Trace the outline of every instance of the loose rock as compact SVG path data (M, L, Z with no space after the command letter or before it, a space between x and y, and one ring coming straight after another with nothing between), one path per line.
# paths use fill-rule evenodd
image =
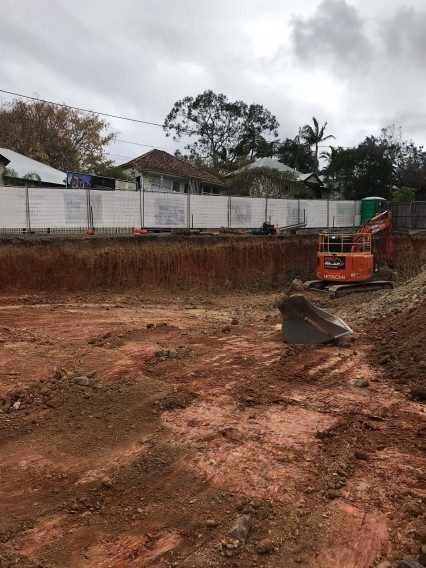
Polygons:
M330 489L332 490L328 490L325 494L325 497L331 500L333 500L340 497L341 494L339 490L338 490Z
M369 456L367 452L361 450L357 450L356 452L355 450L354 456L356 459L363 460L365 461L369 459Z
M270 539L265 539L258 543L256 547L256 552L259 554L270 554L274 551L275 545Z
M15 401L17 402L13 403L12 408L14 410L18 410L20 408L21 404L21 402L19 401Z
M354 383L355 386L363 388L369 386L369 381L365 379L356 379Z
M88 377L84 376L78 376L74 378L74 383L81 386L88 386L90 385L90 381Z
M238 515L234 523L229 532L230 536L242 542L246 542L250 528L251 520L250 515Z

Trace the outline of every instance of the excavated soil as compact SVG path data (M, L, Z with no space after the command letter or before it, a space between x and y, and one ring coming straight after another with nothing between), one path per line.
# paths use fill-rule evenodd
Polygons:
M399 329L394 313L379 321L358 317L382 297L379 292L331 300L317 294L315 303L346 317L355 330L354 338L337 344L311 347L285 345L281 340L279 314L273 306L276 293L210 295L207 299L200 294L99 294L72 296L3 296L0 305L0 566L29 568L250 567L281 567L360 568L392 566L403 555L420 559L424 539L424 406L410 395L409 386L395 381L393 368L377 356L386 347L390 353L397 349L404 369L416 367L420 346L417 319ZM369 381L363 389L353 384L359 378Z

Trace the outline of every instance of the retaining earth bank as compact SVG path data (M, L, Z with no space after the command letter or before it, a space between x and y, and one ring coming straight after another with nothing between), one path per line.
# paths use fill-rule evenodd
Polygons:
M186 288L266 289L281 286L294 278L306 279L314 278L315 272L317 237L313 235L277 238L238 236L215 237L179 237L138 239L134 237L38 238L3 239L0 243L0 291L9 292L89 291L160 287L169 289ZM396 268L404 278L417 273L426 258L426 235L395 235ZM377 258L383 255L382 243L378 240L375 244Z

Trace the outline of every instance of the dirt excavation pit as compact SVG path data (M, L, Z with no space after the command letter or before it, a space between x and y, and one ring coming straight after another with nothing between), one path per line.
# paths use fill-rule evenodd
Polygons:
M418 344L424 342L420 322L424 316L424 274L388 293L377 292L330 300L322 295L312 295L311 300L345 318L355 331L354 337L338 345L290 346L281 341L279 312L272 306L277 293L224 293L205 296L201 293L116 293L21 297L4 295L0 304L0 566L29 568L250 567L392 568L404 556L425 562L424 501L424 409L421 392L424 359Z

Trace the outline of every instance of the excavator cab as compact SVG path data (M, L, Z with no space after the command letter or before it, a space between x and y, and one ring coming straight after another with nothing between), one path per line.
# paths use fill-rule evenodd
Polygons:
M317 255L317 269L316 274L318 279L322 281L335 282L362 282L368 280L372 277L374 269L374 258L372 252L371 234L367 233L357 234L327 234L320 234L319 249Z

